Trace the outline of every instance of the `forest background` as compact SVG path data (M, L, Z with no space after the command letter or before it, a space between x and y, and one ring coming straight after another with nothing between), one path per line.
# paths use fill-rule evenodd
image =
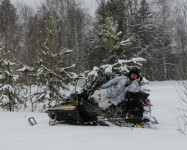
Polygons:
M83 4L74 0L48 0L35 10L27 5L20 3L13 5L10 0L0 0L0 92L0 104L1 108L12 111L19 109L25 109L30 105L30 110L35 111L38 104L42 104L41 110L45 109L50 102L59 103L69 90L69 83L73 83L77 77L81 75L92 80L96 80L95 76L99 74L100 77L105 76L100 84L96 85L92 82L92 87L96 88L106 81L115 76L113 75L103 74L103 70L108 73L110 68L116 74L120 72L119 67L123 66L122 73L129 70L130 66L136 65L141 67L142 75L147 79L151 81L175 80L186 79L187 73L187 44L186 40L187 36L187 8L187 2L184 0L180 0L176 6L174 0L98 0L98 7L96 11L95 17L91 16L86 8L82 7Z

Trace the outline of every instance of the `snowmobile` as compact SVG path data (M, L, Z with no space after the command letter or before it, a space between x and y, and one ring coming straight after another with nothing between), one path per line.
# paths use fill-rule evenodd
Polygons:
M68 97L66 101L49 108L46 112L50 118L49 125L53 126L54 125L64 123L78 125L97 125L108 126L115 125L120 126L137 127L141 127L150 126L150 124L158 124L156 118L151 115L151 103L148 98L149 94L142 92L135 93L127 92L125 100L116 106L112 105L104 110L99 107L98 103L95 102L92 96L94 92L93 90L85 90L85 88L80 87L78 93L77 89L79 88L75 88L75 92ZM83 85L85 84L82 79L78 81Z

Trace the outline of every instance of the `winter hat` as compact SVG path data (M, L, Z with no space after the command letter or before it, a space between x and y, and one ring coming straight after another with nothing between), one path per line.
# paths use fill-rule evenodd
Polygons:
M138 75L138 79L141 75L141 70L136 67L135 67L131 68L131 69L129 73L129 75L134 74Z

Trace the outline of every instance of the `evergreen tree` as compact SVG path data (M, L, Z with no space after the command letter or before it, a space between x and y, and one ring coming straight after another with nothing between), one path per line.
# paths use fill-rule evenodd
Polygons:
M63 94L61 90L68 90L68 88L67 84L73 81L76 76L76 74L70 71L76 66L74 65L73 65L69 67L63 67L64 63L63 61L65 56L69 55L69 54L73 51L65 48L62 48L59 50L55 48L55 44L54 44L56 36L60 30L56 30L55 22L53 17L50 17L50 20L46 22L45 27L45 36L44 33L41 33L41 37L38 43L38 44L40 51L38 56L39 62L39 66L37 70L36 77L38 86L42 88L42 92L37 93L34 95L38 97L37 98L38 102L50 101L51 102L56 102L58 103L63 98Z
M104 24L102 24L98 21L94 29L94 32L101 44L103 46L107 53L107 56L108 64L111 64L111 54L114 50L118 50L119 49L129 47L127 46L131 45L131 43L130 41L134 38L130 38L126 40L125 41L120 39L120 36L122 32L118 32L118 24L116 20L114 23L113 18L114 17L107 17Z
M137 12L138 4L137 0L103 0L99 0L99 6L96 12L97 19L102 23L104 23L105 19L105 18L109 17L113 17L114 21L117 21L119 25L118 28L118 30L122 32L121 36L123 39L127 39L128 37L133 35L131 32L131 28L134 23L135 17Z
M1 49L0 66L0 105L3 109L11 111L15 111L14 110L19 107L18 106L21 102L18 96L17 87L17 81L20 75L16 74L15 69L16 63L12 62L10 58L10 54L5 54L9 57L7 59L3 59L3 57L4 53L2 52L3 48L3 45Z

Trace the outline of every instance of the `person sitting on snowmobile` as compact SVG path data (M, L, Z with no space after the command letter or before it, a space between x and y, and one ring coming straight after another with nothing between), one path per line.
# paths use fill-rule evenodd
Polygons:
M137 67L133 67L129 72L122 76L115 77L115 78L107 82L106 84L102 85L100 90L96 91L93 96L96 99L98 99L98 103L99 107L105 109L111 105L113 105L111 104L117 105L123 101L124 99L125 101L125 96L127 92L131 92L135 93L141 91L141 80L142 82L141 72Z

